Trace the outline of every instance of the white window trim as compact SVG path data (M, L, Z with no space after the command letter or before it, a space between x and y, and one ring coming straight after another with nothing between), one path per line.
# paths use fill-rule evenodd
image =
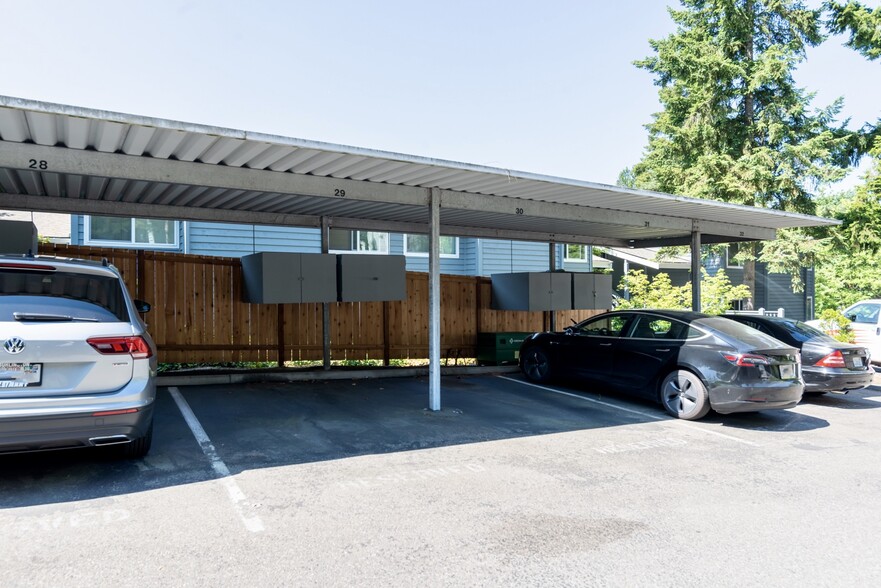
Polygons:
M173 224L174 244L158 243L136 243L132 240L126 241L96 240L91 238L91 219L92 215L83 215L84 223L83 244L92 246L125 247L133 249L139 249L174 250L180 248L180 222L176 220L172 220ZM128 217L131 222L140 217ZM131 234L134 235L134 229Z
M733 256L731 255L730 246L726 246L726 268L731 268L740 269L744 268L742 264L738 265L732 261Z
M564 263L588 263L589 247L586 245L581 245L584 249L584 259L570 258L568 254L569 249L568 248L570 244L563 244L563 257ZM578 244L571 244L574 245L580 245Z
M374 255L388 255L390 248L390 234L382 231L363 231L366 232L371 232L384 233L387 235L386 244L386 249L382 251L359 250L353 249L329 249L329 253L342 254ZM340 229L343 230L350 230L353 234L363 232L357 229Z
M404 255L412 257L428 257L428 252L412 252L408 250L407 243L407 238L408 234L403 234L403 247ZM455 253L451 254L447 253L441 253L439 258L459 258L460 254L460 241L459 237L452 237L455 241ZM450 236L441 236L445 238Z

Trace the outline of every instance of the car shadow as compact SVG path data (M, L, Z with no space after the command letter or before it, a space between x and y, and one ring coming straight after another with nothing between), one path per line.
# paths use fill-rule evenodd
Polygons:
M790 410L767 410L755 412L722 414L712 411L702 419L694 422L694 425L711 424L740 429L773 432L795 432L813 430L828 427L830 422L823 419L797 413ZM597 393L597 386L590 386L579 382L566 381L567 389L581 393L599 400L605 399L620 403L630 409L636 409L644 413L657 415L658 419L676 420L665 411L656 401L607 390Z

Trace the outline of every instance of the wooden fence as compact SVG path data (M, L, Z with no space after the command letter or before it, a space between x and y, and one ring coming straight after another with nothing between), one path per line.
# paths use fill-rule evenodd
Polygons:
M243 302L243 283L240 259L234 258L50 244L41 244L40 254L108 260L119 269L133 297L152 303L152 310L144 317L158 348L161 363L320 360L322 356L322 305L315 303L293 304L254 304ZM406 301L330 303L332 359L380 359L422 359L428 357L428 274L408 271ZM497 311L490 308L491 280L483 277L445 275L441 276L441 341L443 357L475 357L477 333L505 331L535 332L547 329L548 314L540 312ZM561 326L590 317L600 311L557 311L556 322Z

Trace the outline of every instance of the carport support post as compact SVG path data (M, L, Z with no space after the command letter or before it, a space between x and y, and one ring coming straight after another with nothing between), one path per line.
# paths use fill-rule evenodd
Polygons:
M330 336L330 310L329 303L322 303L322 327L323 349L323 366L324 370L330 370L331 365ZM327 217L321 217L320 221L321 225L320 229L321 235L321 252L326 255L329 251L329 221Z
M701 281L702 277L701 254L701 236L697 222L693 222L691 249L691 265L692 299L692 310L699 312L701 311Z
M430 220L429 237L429 408L433 411L439 411L441 407L440 376L440 262L439 252L440 224L440 190L432 187L429 191Z
M556 270L556 243L552 242L549 245L549 268L552 273ZM549 330L552 332L556 331L556 311L550 309L549 314Z

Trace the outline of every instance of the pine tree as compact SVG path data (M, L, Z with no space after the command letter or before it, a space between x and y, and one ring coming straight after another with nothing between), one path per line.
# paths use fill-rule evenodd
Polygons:
M813 95L795 86L792 73L805 57L805 49L823 41L821 11L807 9L803 2L794 0L682 0L682 9L669 11L678 29L665 39L649 41L656 55L635 63L655 76L663 109L648 126L649 143L643 158L632 170L639 187L688 196L810 214L815 212L811 195L819 183L842 178L847 162L848 131L834 125L842 101L817 111L811 107ZM742 246L747 251L744 263L744 282L755 295L755 249Z

